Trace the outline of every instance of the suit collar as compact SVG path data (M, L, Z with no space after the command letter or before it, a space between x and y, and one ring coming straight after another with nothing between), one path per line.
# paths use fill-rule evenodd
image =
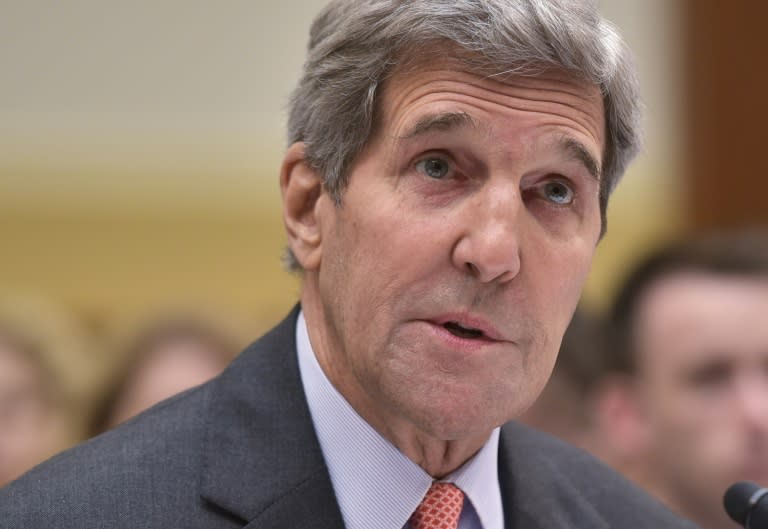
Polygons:
M282 323L243 352L212 385L208 404L201 479L201 496L224 512L247 523L246 529L332 529L344 526L304 394L296 356L295 328L298 306ZM547 456L546 450L540 447L540 438L521 425L510 423L502 428L499 451L499 475L504 505L506 528L567 529L574 527L608 528L606 523L568 478Z
M243 352L212 385L210 400L208 405L201 480L201 493L204 499L226 512L249 523L246 527L320 529L343 528L343 523L305 399L296 359L295 326L298 306L282 323Z
M528 428L512 421L502 428L499 458L499 473L505 512L505 526L513 528L524 527L532 529L571 529L575 527L589 527L595 529L609 529L608 524L567 475L570 467L562 468L548 456L548 449L542 446L543 435L534 433Z

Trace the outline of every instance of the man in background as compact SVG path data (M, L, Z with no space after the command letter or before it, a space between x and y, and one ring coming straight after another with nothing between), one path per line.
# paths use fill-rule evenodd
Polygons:
M555 436L588 452L613 467L632 480L641 484L648 483L643 477L647 470L645 462L640 461L632 445L626 443L625 431L628 423L626 415L626 391L625 378L612 372L608 339L609 332L602 318L582 307L577 310L564 336L555 366L548 382L538 399L520 418L521 422Z
M638 105L634 74L619 36L590 2L566 0L415 0L334 0L320 13L312 26L305 69L291 101L288 147L279 177L292 267L302 273L300 304L280 325L240 355L222 375L37 468L0 493L0 527L183 527L452 529L657 527L682 528L688 525L584 453L510 421L530 407L551 372L563 333L574 311L604 225L608 196L639 146Z
M519 420L533 427L556 436L597 456L603 456L605 451L604 445L597 422L598 418L595 407L596 401L595 396L600 394L598 389L604 373L605 351L605 330L599 318L583 307L579 307L565 333L552 374L540 396Z
M750 480L768 486L768 233L753 232L721 235L669 246L649 257L631 273L619 293L609 319L613 340L609 358L610 399L613 403L609 436L636 478L678 512L707 529L735 527L722 510L722 496L727 487L738 480Z

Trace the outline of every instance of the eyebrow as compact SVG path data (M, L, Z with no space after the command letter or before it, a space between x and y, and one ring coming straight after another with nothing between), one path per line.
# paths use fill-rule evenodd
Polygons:
M428 114L422 117L401 136L399 136L398 140L407 140L436 131L444 132L453 129L465 127L478 128L479 124L472 116L465 112L446 112L444 113ZM602 169L600 163L581 142L569 136L562 136L558 142L558 146L570 156L583 164L591 176L600 182L602 175Z
M444 132L453 129L467 127L475 128L479 126L473 117L464 112L444 112L446 113L429 114L422 117L403 135L398 138L402 140L408 140L431 132L438 131Z
M580 142L569 136L564 136L559 141L559 146L571 156L583 164L591 175L597 180L600 181L602 176L602 169L600 164L584 145Z

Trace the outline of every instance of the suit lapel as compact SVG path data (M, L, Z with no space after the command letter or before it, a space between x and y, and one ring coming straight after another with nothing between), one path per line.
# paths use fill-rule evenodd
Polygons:
M247 523L246 527L265 529L273 528L330 529L344 527L328 473L305 399L296 357L295 327L298 306L281 324L243 352L214 383L207 411L206 438L204 442L201 481L201 496L225 512Z
M241 520L247 529L344 529L343 521L305 399L296 357L295 326L298 306L281 324L243 352L213 384L208 404L201 476L201 496L225 514ZM503 427L500 441L499 472L507 529L569 529L576 527L607 529L607 524L564 475L558 480L563 471L553 465L528 429L511 422Z
M531 434L530 430L516 423L509 423L503 427L500 439L499 473L505 516L505 529L572 529L576 527L598 529L608 529L607 523L594 508L572 484L565 474L569 469L555 468L540 445L539 438Z

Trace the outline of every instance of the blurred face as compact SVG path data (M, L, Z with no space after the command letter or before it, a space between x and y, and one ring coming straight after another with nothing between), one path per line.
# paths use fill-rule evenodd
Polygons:
M0 340L0 486L6 484L45 459L62 447L65 440L64 426L58 414L54 412L44 393L42 376L34 365L29 362L22 354Z
M555 72L536 78L489 79L480 77L452 63L438 61L391 78L383 90L376 133L351 169L349 184L339 208L323 193L315 209L321 229L321 256L316 267L306 266L304 308L318 298L323 325L309 333L322 365L337 388L373 424L382 430L403 421L438 439L449 440L487 433L494 427L523 412L538 394L552 369L561 338L576 304L600 234L599 168L604 147L604 116L599 88Z
M734 278L682 273L657 282L647 294L641 306L637 325L640 365L640 389L650 435L654 471L659 474L665 494L684 511L699 517L700 523L724 516L721 506L723 492L733 482L745 479L768 485L768 280Z
M160 344L148 354L146 359L134 374L116 403L108 423L110 427L121 423L162 401L185 390L206 382L219 374L225 366L222 353L193 338L178 338Z

